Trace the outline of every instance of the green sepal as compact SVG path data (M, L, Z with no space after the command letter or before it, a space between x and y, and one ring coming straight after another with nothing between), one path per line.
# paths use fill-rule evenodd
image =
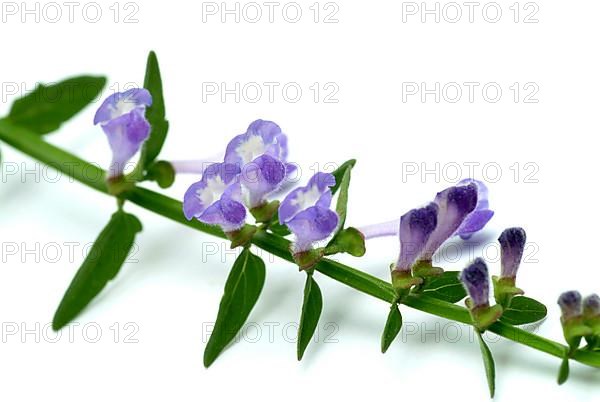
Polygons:
M394 269L394 264L390 265L391 273L391 278L392 286L397 296L397 299L401 301L410 291L414 286L418 286L423 283L423 279L418 277L413 277L410 271L402 271Z
M347 253L356 257L360 257L364 255L366 251L365 240L361 232L352 227L348 227L348 228L341 230L332 241L324 250L325 255L331 255L339 253Z
M249 244L257 230L257 226L245 224L241 229L235 231L224 233L231 242L230 246L232 249Z
M278 200L275 200L250 209L250 213L252 214L255 219L257 223L267 223L272 222L274 218L277 214L280 203Z
M583 337L588 337L593 335L592 328L586 325L584 321L582 316L578 316L566 320L562 320L563 332L565 339L572 350L576 350L579 346Z
M106 183L109 194L116 196L120 195L135 188L135 181L132 180L130 176L126 175L122 175L106 179Z
M511 278L494 276L493 275L492 279L494 294L495 299L498 304L502 305L504 309L509 308L512 300L515 296L524 294L523 290L515 286L515 278Z
M444 272L443 268L433 266L431 261L426 260L422 261L418 261L412 268L413 276L421 278L425 281L428 278L441 276Z
M397 303L392 303L381 338L381 352L385 353L400 331L402 327L403 320Z
M155 181L161 188L165 189L170 187L174 183L175 179L175 171L171 163L164 161L158 161L151 164L147 169L145 178L146 180Z
M472 307L471 299L466 299L466 304L469 309L471 316L473 320L473 324L479 331L483 332L490 326L500 319L501 315L502 317L503 310L502 306L498 304L493 306L486 306Z
M295 262L298 266L300 270L308 270L312 268L323 258L324 254L324 248L318 248L316 249L312 249L305 251L294 253L293 256Z

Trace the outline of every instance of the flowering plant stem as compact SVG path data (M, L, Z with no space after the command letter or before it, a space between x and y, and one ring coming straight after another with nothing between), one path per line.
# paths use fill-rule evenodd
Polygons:
M105 179L107 173L97 166L87 162L70 153L43 140L41 136L25 128L13 124L5 119L0 119L0 140L29 156L102 193L110 195ZM120 200L127 200L150 211L197 230L226 240L225 234L217 227L206 225L196 220L189 221L183 216L181 202L156 192L133 185L131 189L119 195ZM579 349L569 357L569 347L500 321L488 327L488 331L513 341L562 359L567 357L586 365L600 368L600 354ZM388 303L395 303L396 295L390 283L346 265L324 258L315 266L315 270L326 276L364 293L368 294ZM402 299L402 304L433 315L465 324L472 325L472 320L467 309L450 303L420 294L410 294ZM252 242L257 247L293 263L294 259L289 250L290 242L284 238L260 229L254 236Z

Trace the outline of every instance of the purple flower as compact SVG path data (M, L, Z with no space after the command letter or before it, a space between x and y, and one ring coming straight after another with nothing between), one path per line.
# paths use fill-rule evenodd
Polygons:
M469 239L473 234L482 229L493 216L494 212L489 209L488 190L484 183L480 181L472 179L464 179L458 183L459 186L463 185L475 184L477 187L477 203L475 208L471 213L467 215L454 235L458 235L463 239Z
M108 139L113 154L108 177L112 178L122 175L125 165L139 150L143 142L148 138L151 128L145 116L146 107L152 105L152 97L146 89L136 88L123 92L114 94L108 97L97 110L94 120L94 124L100 124Z
M189 220L195 217L200 221L207 224L219 225L225 233L236 231L245 224L246 210L242 202L242 193L239 178L240 169L236 164L218 163L207 166L200 181L192 184L186 192L184 198L183 207L185 216Z
M589 318L596 317L600 317L600 298L597 294L593 294L586 297L583 301L583 308L585 316Z
M310 250L314 242L326 239L336 229L339 219L337 214L330 209L332 194L330 188L335 185L335 178L332 174L319 172L311 178L306 186L297 188L290 192L281 203L278 213L280 223L285 224L295 236L294 251L296 253Z
M498 240L501 246L501 278L515 278L521 261L526 241L526 234L523 228L516 227L514 228L509 228L503 231Z
M437 225L436 229L431 234L420 258L422 260L431 260L434 253L447 239L456 234L461 234L459 230L466 219L475 209L477 204L478 186L473 182L469 182L468 184L451 187L438 193L434 201L438 205Z
M488 269L483 259L478 258L461 272L460 279L464 286L470 298L472 304L472 308L485 307L489 307L489 278Z
M434 230L437 224L437 216L438 208L435 203L431 203L425 207L411 210L400 218L400 225L399 232L401 250L395 269L401 271L410 271L416 260L421 253L430 235Z
M562 317L563 321L564 321L581 316L583 310L582 305L582 298L581 294L577 291L568 291L561 294L558 300L558 303L561 309L562 313Z
M264 203L266 195L280 188L286 177L297 169L294 165L286 162L288 153L287 138L278 125L271 121L255 120L248 128L246 132L235 137L228 143L224 159L225 163L237 164L242 171L241 182L247 193L248 208L254 208Z
M286 167L282 162L265 153L242 167L240 178L241 183L247 191L247 204L249 208L260 206L264 201L266 195L278 189L285 178L286 174Z

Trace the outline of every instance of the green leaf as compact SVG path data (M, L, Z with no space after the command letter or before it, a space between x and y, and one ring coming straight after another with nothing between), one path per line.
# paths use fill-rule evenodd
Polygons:
M339 193L336 205L336 211L339 217L338 230L344 227L345 222L347 213L348 193L351 175L352 166L348 165L343 174L341 178L339 189ZM336 176L336 186L338 180Z
M313 277L312 273L307 274L307 278L304 290L304 298L301 317L298 331L297 350L297 357L299 361L302 359L306 348L312 338L318 323L322 310L322 295L319 287Z
M462 284L459 279L459 272L455 271L447 271L437 277L428 278L421 290L424 295L452 303L456 303L466 297L466 292Z
M261 258L251 253L248 248L244 248L236 260L226 282L214 328L204 352L204 364L206 368L212 364L227 345L231 342L242 327L254 306L262 290L265 279L265 265Z
M534 299L523 296L517 296L512 299L509 308L505 309L501 319L505 323L513 325L521 325L539 321L546 317L547 313L547 309L546 306Z
M360 257L364 255L366 251L364 236L355 228L349 226L348 228L341 230L332 240L326 249L324 254L329 255L344 252L356 257Z
M561 385L565 383L568 379L570 371L569 364L569 357L565 356L563 359L559 369L559 372L557 380L558 384Z
M352 159L345 162L341 165L332 173L335 178L336 182L336 184L331 188L332 194L334 194L339 190L341 185L343 181L343 177L346 171L347 170L351 169L355 166L356 162L356 159Z
M61 124L67 121L98 97L106 83L106 77L78 76L50 85L39 84L34 91L16 100L13 104L8 117L10 121L41 135L55 131L60 128Z
M495 365L493 357L489 348L485 342L480 332L476 331L478 337L484 365L490 393L490 397L493 398L495 393Z
M381 349L382 353L385 353L402 328L402 316L398 307L397 303L393 303L390 308L390 309L381 339Z
M134 243L135 235L142 230L142 226L137 217L120 210L113 214L108 224L101 232L63 297L53 319L53 329L57 330L63 327L80 313L88 304L105 286L111 280L116 276L127 257Z
M157 57L155 52L151 51L148 56L144 84L144 88L148 90L152 96L152 105L146 109L146 117L151 126L150 136L144 145L142 162L144 167L149 166L158 156L165 141L169 126L168 122L165 118L165 106L163 92L162 81Z

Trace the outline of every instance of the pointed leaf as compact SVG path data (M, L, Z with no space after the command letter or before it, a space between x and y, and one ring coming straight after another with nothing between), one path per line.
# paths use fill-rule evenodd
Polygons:
M397 302L391 305L390 309L384 329L381 340L381 349L382 353L385 353L402 328L402 316L398 307Z
M480 332L476 331L479 340L482 356L490 393L490 397L493 398L495 393L495 365L493 357L489 348L485 342Z
M298 331L297 352L297 357L299 361L302 359L306 348L312 338L318 323L322 309L322 295L319 287L311 274L307 274L306 284L304 290L304 298L301 317Z
M78 76L50 85L39 84L34 91L16 100L13 104L8 117L11 122L28 129L41 135L55 131L64 123L96 99L106 84L106 79L102 77L88 76Z
M561 385L565 383L568 379L570 371L569 364L569 357L567 356L566 355L563 359L559 369L559 372L557 381L559 385Z
M513 325L521 325L539 321L546 317L547 313L547 309L546 306L534 299L523 296L517 296L512 299L509 308L505 309L501 319L505 323Z
M142 230L142 226L137 217L120 210L113 214L110 221L100 234L80 268L73 279L62 300L53 318L53 329L57 330L61 328L78 315L88 304L105 286L111 280L115 277L126 259L134 243L135 235Z
M345 174L346 170L352 169L355 165L356 163L356 159L352 159L345 162L336 169L332 174L335 177L336 183L331 189L333 195L334 194L339 190L342 183L344 174Z
M455 271L445 271L442 275L428 279L422 289L422 293L430 297L446 301L451 303L455 303L466 297L466 292L462 284L459 279L459 273Z
M146 117L151 126L150 136L144 145L143 154L143 166L148 167L158 156L165 141L169 126L168 122L165 118L165 106L163 94L162 80L157 57L155 52L151 51L148 56L144 84L144 88L148 90L152 96L152 106L148 107L146 111Z
M227 279L214 328L204 352L204 364L206 368L212 364L227 345L232 341L244 324L259 297L264 284L265 276L265 265L261 258L251 253L246 247L237 258Z

